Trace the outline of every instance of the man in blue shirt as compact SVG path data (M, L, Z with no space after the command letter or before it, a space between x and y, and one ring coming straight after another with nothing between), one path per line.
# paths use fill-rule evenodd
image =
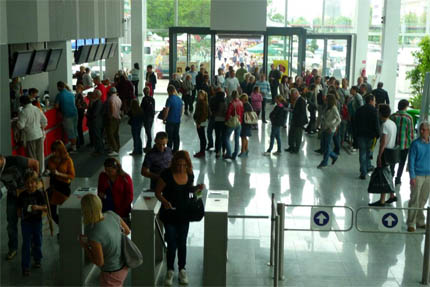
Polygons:
M180 139L179 134L180 125L183 109L183 105L182 101L179 97L175 88L173 85L169 85L167 89L168 93L168 98L166 102L165 111L163 121L166 125L166 132L168 135L168 141L167 146L172 149L173 154L174 153L179 150Z
M430 188L430 126L428 122L422 122L420 125L420 137L412 142L409 153L409 167L411 191L410 199L408 207L411 208L424 208L429 196ZM408 210L408 219L407 217L408 232L415 232L415 224L417 228L426 228L425 219L423 210Z
M63 126L71 143L71 152L76 152L77 148L76 147L77 137L78 131L77 133L78 119L78 112L75 103L75 97L73 93L67 89L65 83L60 80L57 84L57 88L59 92L55 99L55 104L56 108L60 110L63 116Z

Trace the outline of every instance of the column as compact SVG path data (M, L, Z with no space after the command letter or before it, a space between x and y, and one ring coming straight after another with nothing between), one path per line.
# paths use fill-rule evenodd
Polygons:
M357 29L355 45L355 56L353 60L353 72L352 77L350 81L350 86L356 83L356 79L360 74L362 69L366 67L368 44L369 23L370 19L370 0L358 0L356 7L356 25Z
M391 108L394 112L394 102L396 91L397 65L398 40L400 28L400 10L401 0L385 0L383 13L384 17L384 21L382 35L382 51L381 55L382 61L382 67L381 80L384 84L384 88L389 94Z
M61 57L58 65L57 70L53 71L54 72L49 72L49 93L51 97L51 101L55 100L55 95L58 94L57 85L57 81L62 81L68 85L71 89L73 84L72 79L72 66L73 60L72 58L73 54L71 50L71 41L60 41L56 42L48 42L48 48L53 49L62 49Z
M131 64L133 69L134 63L138 63L140 67L139 78L140 79L139 84L138 91L141 95L144 82L144 73L143 73L145 65L144 60L144 44L146 32L146 5L146 1L142 0L133 0L131 3L131 47L132 51Z
M106 42L113 43L117 46L117 50L114 55L110 58L105 60L105 68L106 68L104 76L113 82L114 76L122 67L121 68L120 56L121 46L120 48L119 38L111 38L106 40L108 41Z
M12 153L11 136L11 130L10 107L9 75L8 62L9 62L8 55L8 44L0 44L0 62L2 63L0 66L0 95L2 95L0 98L0 153L5 155L9 155Z

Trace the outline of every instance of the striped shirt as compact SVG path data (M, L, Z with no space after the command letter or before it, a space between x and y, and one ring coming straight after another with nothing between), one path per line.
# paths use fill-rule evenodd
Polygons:
M263 96L263 98L270 99L271 99L270 94L270 86L268 82L266 81L256 81L255 86L258 86L260 90L260 92Z
M401 150L409 149L411 143L414 138L414 130L412 117L405 111L398 111L390 116L390 119L396 123L397 129L396 146L399 146Z

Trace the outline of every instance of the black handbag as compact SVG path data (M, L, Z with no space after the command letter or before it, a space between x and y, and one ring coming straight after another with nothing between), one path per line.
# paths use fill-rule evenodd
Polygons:
M368 187L368 193L393 193L396 191L395 190L391 173L390 168L387 166L383 167L377 167L372 173Z
M184 214L187 220L188 221L192 222L196 222L201 221L204 216L205 211L204 210L204 206L202 198L198 198L197 199L195 195L187 201L187 204L185 210L185 214Z

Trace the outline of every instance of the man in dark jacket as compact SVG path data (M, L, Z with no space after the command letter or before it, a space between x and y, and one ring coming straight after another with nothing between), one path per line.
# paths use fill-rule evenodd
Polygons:
M274 64L271 64L271 70L269 73L269 80L271 91L272 99L272 103L274 103L277 95L278 95L278 93L279 81L282 75L281 74L281 73Z
M373 90L372 93L375 97L376 105L382 104L386 104L389 105L389 97L387 91L383 89L383 83L381 82L380 81L377 85L377 89Z
M302 142L303 126L309 122L306 115L306 103L305 99L301 97L297 89L291 89L290 99L292 103L293 108L292 115L288 137L289 148L284 150L293 153L298 153Z
M359 150L360 172L360 179L365 179L368 172L373 170L374 168L371 164L371 148L375 139L379 138L380 132L380 125L378 115L375 106L376 105L375 98L372 94L367 94L365 97L365 105L361 106L357 111L353 122L353 128L355 136L356 136Z
M152 65L148 65L147 68L146 78L146 82L149 82L151 86L150 88L151 88L150 92L152 97L155 90L157 81L155 73L153 71L153 67Z

